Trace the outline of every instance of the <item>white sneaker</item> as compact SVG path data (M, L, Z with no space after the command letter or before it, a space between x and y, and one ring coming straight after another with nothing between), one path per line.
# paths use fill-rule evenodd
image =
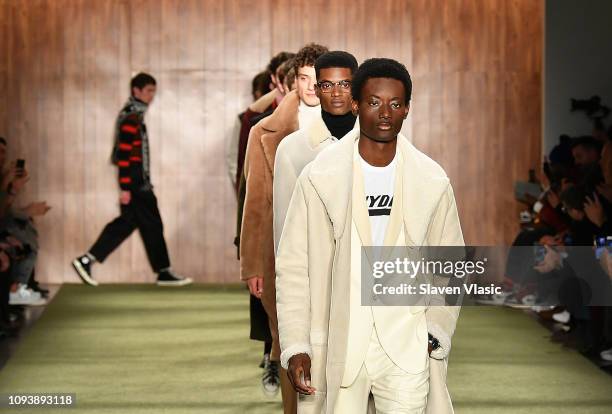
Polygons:
M275 397L278 393L280 388L280 376L279 372L280 364L278 361L270 361L269 354L266 354L264 358L264 370L261 381L262 387L263 392L266 397L271 398Z
M42 298L39 292L32 291L31 289L27 288L27 285L23 284L19 284L17 290L14 292L10 292L9 299L9 305L21 305L38 306L42 306L47 303L46 299Z
M611 361L612 363L612 348L611 348L601 352L600 355L601 359L605 360L606 361Z
M555 305L535 305L531 307L531 310L538 313L542 312L547 311L553 310L555 307Z
M564 311L556 313L552 315L553 320L554 320L561 323L566 324L569 322L571 316L569 312L565 310Z

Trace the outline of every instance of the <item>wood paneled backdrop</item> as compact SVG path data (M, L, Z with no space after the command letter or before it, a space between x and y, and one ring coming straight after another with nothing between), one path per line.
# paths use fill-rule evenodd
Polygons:
M25 157L32 176L29 189L20 201L45 200L54 207L38 224L42 246L38 270L40 279L53 282L77 282L69 261L90 246L105 224L118 213L116 173L108 161L112 143L114 118L129 92L130 75L144 69L158 78L158 96L147 117L152 147L152 171L174 268L200 282L236 282L238 278L234 246L235 201L224 164L225 143L237 114L248 105L250 78L265 66L271 55L281 50L295 51L305 43L313 41L352 52L360 60L375 56L396 58L406 64L413 78L414 91L407 129L416 145L441 163L453 181L467 243L478 244L509 244L518 229L518 206L513 197L512 181L526 178L528 170L537 166L540 159L543 2L530 0L338 0L0 0L0 134L8 138L12 158ZM103 265L95 268L95 276L102 282L149 281L153 279L137 232Z

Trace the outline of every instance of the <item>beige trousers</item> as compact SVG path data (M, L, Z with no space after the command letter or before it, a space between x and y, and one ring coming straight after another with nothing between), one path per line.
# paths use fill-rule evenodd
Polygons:
M429 367L420 373L414 374L407 373L400 368L389 358L380 344L375 328L373 330L365 360L355 381L349 386L340 388L335 409L335 414L366 414L368 407L368 397L371 391L374 397L377 414L424 414L427 401L427 396L429 388Z

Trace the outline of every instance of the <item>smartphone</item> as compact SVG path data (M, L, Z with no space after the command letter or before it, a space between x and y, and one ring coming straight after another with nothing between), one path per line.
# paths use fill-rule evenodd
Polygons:
M596 237L595 240L595 253L596 259L600 259L601 256L603 252L607 247L607 237Z
M16 163L17 175L18 177L22 177L24 175L25 165L25 160L23 159L17 159Z

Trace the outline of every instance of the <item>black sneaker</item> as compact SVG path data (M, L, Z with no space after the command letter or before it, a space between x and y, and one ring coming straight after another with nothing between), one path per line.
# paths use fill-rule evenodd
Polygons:
M93 279L91 273L91 266L93 263L91 259L87 255L83 255L73 260L72 265L83 282L89 285L94 286L98 286L98 282Z
M32 291L37 292L44 298L48 298L49 294L49 290L40 286L39 282L31 278L28 282L28 286Z
M165 270L158 273L157 282L157 286L183 286L191 284L193 282L191 278L185 277L181 277L176 275L170 270Z
M280 386L279 361L270 361L269 354L265 354L264 369L261 382L262 384L262 389L265 395L270 398L274 397L279 393Z

